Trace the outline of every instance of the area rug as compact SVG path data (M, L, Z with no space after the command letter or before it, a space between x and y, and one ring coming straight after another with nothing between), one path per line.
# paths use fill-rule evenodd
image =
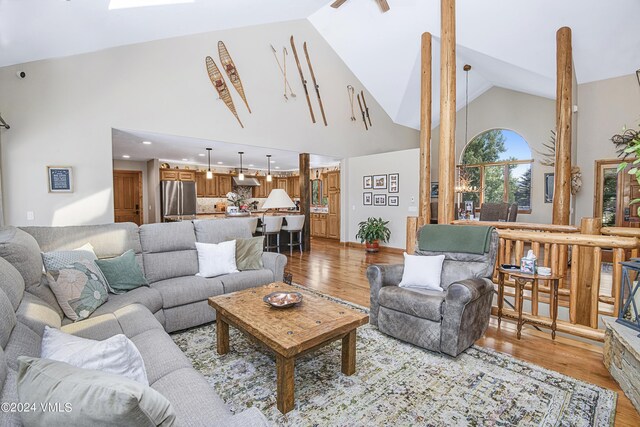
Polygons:
M357 330L357 369L354 375L346 376L341 373L341 350L339 341L296 360L295 381L295 409L284 416L276 408L276 382L275 359L231 326L230 331L231 352L221 357L216 352L215 328L214 324L171 335L173 339L234 413L254 405L263 412L273 425L284 426L534 426L613 426L617 395L612 391L559 374L494 351L474 346L455 359L425 350L384 335L369 324ZM326 297L361 310L367 310L331 297Z

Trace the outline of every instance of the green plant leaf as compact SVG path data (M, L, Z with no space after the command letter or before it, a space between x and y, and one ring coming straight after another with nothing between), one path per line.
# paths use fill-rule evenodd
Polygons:
M617 172L619 172L625 169L628 165L628 163L627 162L623 162L618 165Z

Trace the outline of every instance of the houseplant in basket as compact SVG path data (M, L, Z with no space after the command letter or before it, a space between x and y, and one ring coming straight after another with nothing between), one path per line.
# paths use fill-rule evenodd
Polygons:
M358 224L359 229L355 237L360 240L361 243L366 243L366 252L378 252L379 248L379 242L387 242L390 238L391 232L387 225L390 221L385 221L381 218L376 218L370 217L365 221L363 221Z

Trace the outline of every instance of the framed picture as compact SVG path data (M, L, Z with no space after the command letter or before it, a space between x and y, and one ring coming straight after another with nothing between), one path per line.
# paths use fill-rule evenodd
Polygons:
M48 184L48 191L51 193L68 193L73 192L73 178L72 167L65 167L47 166Z
M431 182L431 198L438 198L439 190L439 186L438 182Z
M373 195L374 199L374 206L386 206L387 204L387 195L385 194L375 194Z
M387 177L386 173L381 175L373 175L373 189L387 189Z
M399 206L399 196L389 196L387 200L388 200L388 205L391 206Z
M398 193L399 191L399 175L400 174L396 173L394 174L390 174L388 175L389 179L389 193Z
M372 176L363 176L363 189L372 189L373 187L373 181Z
M545 173L544 176L544 202L547 203L552 203L553 201L554 189L554 173Z
M372 205L372 193L370 192L364 192L363 195L363 205Z

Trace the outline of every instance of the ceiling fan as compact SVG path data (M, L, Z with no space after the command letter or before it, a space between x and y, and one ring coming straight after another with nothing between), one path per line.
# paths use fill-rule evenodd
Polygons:
M390 10L387 0L376 0L382 11L382 12L386 12ZM337 9L338 8L348 0L335 0L330 6Z

